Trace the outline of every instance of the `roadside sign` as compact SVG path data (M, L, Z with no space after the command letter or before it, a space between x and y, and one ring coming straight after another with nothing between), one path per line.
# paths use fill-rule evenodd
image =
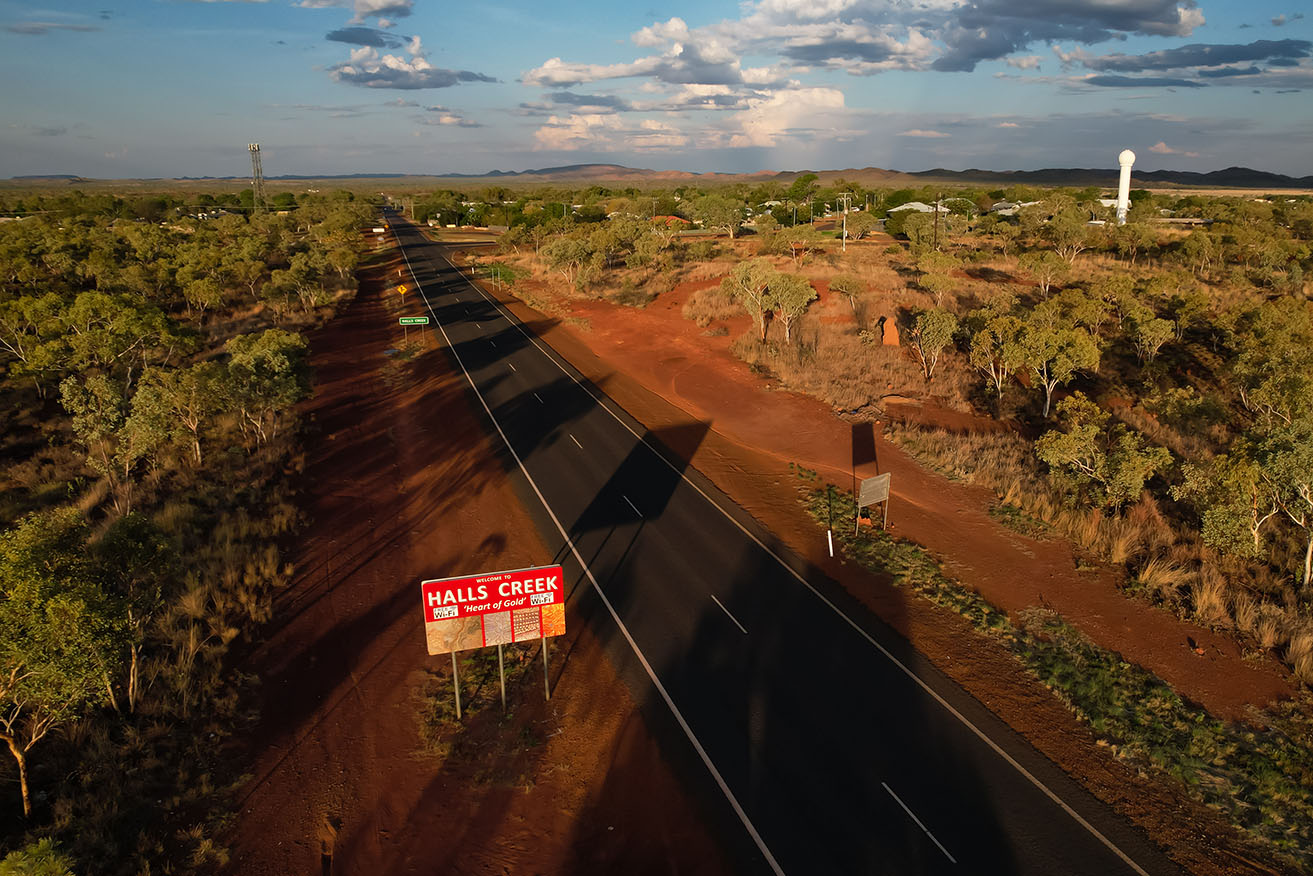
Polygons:
M404 326L415 325L428 325L430 321L428 316L414 316L410 317L399 317L399 324Z
M557 565L488 573L454 578L424 580L421 584L421 596L428 654L433 655L565 634L563 568Z
M408 287L404 284L400 284L397 289L399 295L404 296L408 290Z
M891 473L886 473L865 479L861 482L859 494L859 508L874 505L889 500Z
M883 504L883 521L882 526L887 529L891 474L887 473L864 479L860 485L857 506L857 516L855 520L855 530L862 508L879 504Z

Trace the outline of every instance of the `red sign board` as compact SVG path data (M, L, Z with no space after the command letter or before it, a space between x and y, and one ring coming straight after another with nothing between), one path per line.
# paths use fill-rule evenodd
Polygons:
M424 581L420 585L428 651L431 655L564 634L564 578L562 566L557 565Z

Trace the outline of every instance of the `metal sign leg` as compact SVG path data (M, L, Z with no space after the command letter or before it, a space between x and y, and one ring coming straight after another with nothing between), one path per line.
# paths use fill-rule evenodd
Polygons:
M548 667L548 639L544 636L542 638L542 645L544 672L544 680L545 696L546 700L550 700L551 695L550 682Z
M501 699L504 714L506 709L506 692L503 657L503 646L499 643L497 647L499 666L499 672Z
M455 698L456 716L459 721L462 716L458 671L455 651L451 651L451 656L453 672L453 686Z

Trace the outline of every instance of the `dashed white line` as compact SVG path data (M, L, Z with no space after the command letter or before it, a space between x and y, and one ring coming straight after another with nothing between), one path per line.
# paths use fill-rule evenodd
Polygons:
M537 392L534 392L533 394L540 404L545 404L545 403L541 397Z
M917 816L890 787L887 783L881 782L882 786L907 814L923 831L935 844L951 863L957 864L956 860Z
M494 348L496 347L495 341L494 341L490 339L489 340L490 345Z
M743 633L747 636L748 632L746 629L738 620L720 601L714 594L709 594L711 598L716 604Z
M582 446L575 436L573 434L569 434L570 439L575 443L578 448L582 450Z
M625 501L641 519L643 517L642 513L638 509L631 500L629 500L627 496L622 495L622 497Z
M507 363L511 371L514 372L517 370L514 365L508 362L509 363Z

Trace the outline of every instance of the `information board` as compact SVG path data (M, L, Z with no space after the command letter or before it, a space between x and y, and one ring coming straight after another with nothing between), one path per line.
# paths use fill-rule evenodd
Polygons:
M558 565L423 581L420 586L428 653L432 655L560 635L565 633L563 569Z

